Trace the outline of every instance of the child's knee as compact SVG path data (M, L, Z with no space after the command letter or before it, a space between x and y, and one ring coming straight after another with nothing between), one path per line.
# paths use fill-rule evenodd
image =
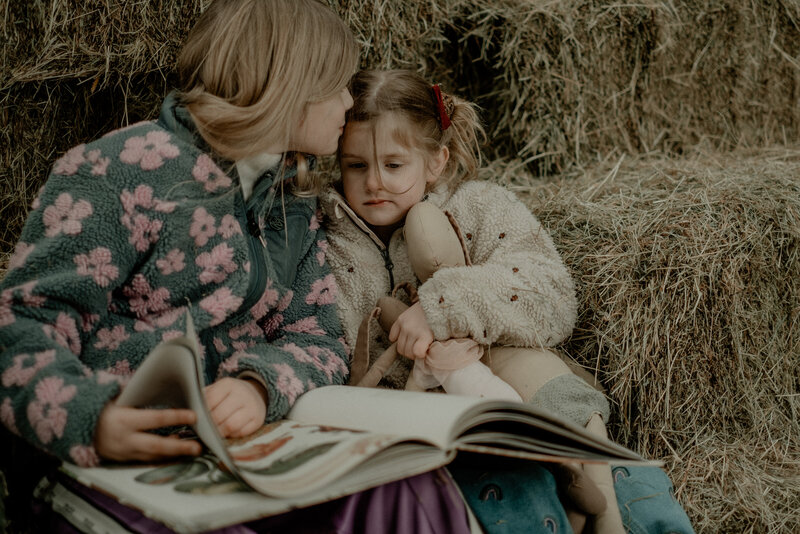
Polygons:
M575 375L571 374L557 376L542 386L527 402L535 407L545 409L561 415L579 426L586 426L595 414L599 414L605 422L609 419L610 407L605 395L588 384L582 379Z

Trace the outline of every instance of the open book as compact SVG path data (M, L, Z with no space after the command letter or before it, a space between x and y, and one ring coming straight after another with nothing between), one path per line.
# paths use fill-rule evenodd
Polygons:
M161 343L143 362L116 402L128 406L169 406L193 408L199 417L194 432L207 448L209 454L162 464L81 468L65 462L62 470L82 483L108 494L179 532L198 532L277 514L298 507L315 504L440 467L450 462L459 450L546 461L637 463L645 461L632 451L592 435L558 417L523 404L452 395L342 386L321 387L302 395L284 420L270 423L246 439L222 440L208 413L203 393L203 376L193 328L189 317L186 336Z

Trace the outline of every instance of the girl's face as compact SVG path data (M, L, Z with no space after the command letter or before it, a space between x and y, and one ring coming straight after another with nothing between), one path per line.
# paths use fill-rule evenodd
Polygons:
M342 134L345 123L345 113L353 106L353 100L347 88L343 88L339 93L321 102L310 103L307 107L303 118L295 131L291 136L288 149L290 150L318 155L328 155L336 152L339 138Z
M422 151L410 148L398 142L392 132L399 130L407 131L415 127L405 119L392 115L379 118L376 122L350 122L346 125L339 158L343 182L344 195L351 208L385 240L390 237L395 228L401 225L409 209L423 198L428 184L433 184L441 174L449 156L447 148L443 148L426 158Z

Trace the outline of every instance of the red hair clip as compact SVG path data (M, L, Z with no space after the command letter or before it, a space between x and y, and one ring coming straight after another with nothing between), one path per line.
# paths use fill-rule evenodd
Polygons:
M440 123L440 127L442 131L446 130L450 125L451 121L446 108L441 90L439 84L433 84L432 89L434 94L435 100L436 105L438 110Z

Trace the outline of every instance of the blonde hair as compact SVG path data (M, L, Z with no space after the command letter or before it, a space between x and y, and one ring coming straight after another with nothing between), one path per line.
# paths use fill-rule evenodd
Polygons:
M291 134L300 122L309 103L323 101L341 92L358 66L358 47L350 30L336 14L319 0L215 0L203 14L191 32L178 59L178 71L181 82L180 100L190 113L200 134L213 150L224 158L236 160L262 153L270 147L288 145ZM296 187L300 191L319 189L320 176L308 176L302 169L304 160L300 157Z
M354 104L347 114L347 122L375 122L383 115L392 114L405 118L417 130L412 132L393 132L399 141L408 147L422 150L427 157L444 147L448 148L450 156L444 169L437 182L453 188L463 181L475 178L481 163L480 144L487 139L474 104L452 95L444 95L445 105L449 112L450 126L443 130L438 105L431 85L415 72L406 70L362 70L354 76L350 86Z

